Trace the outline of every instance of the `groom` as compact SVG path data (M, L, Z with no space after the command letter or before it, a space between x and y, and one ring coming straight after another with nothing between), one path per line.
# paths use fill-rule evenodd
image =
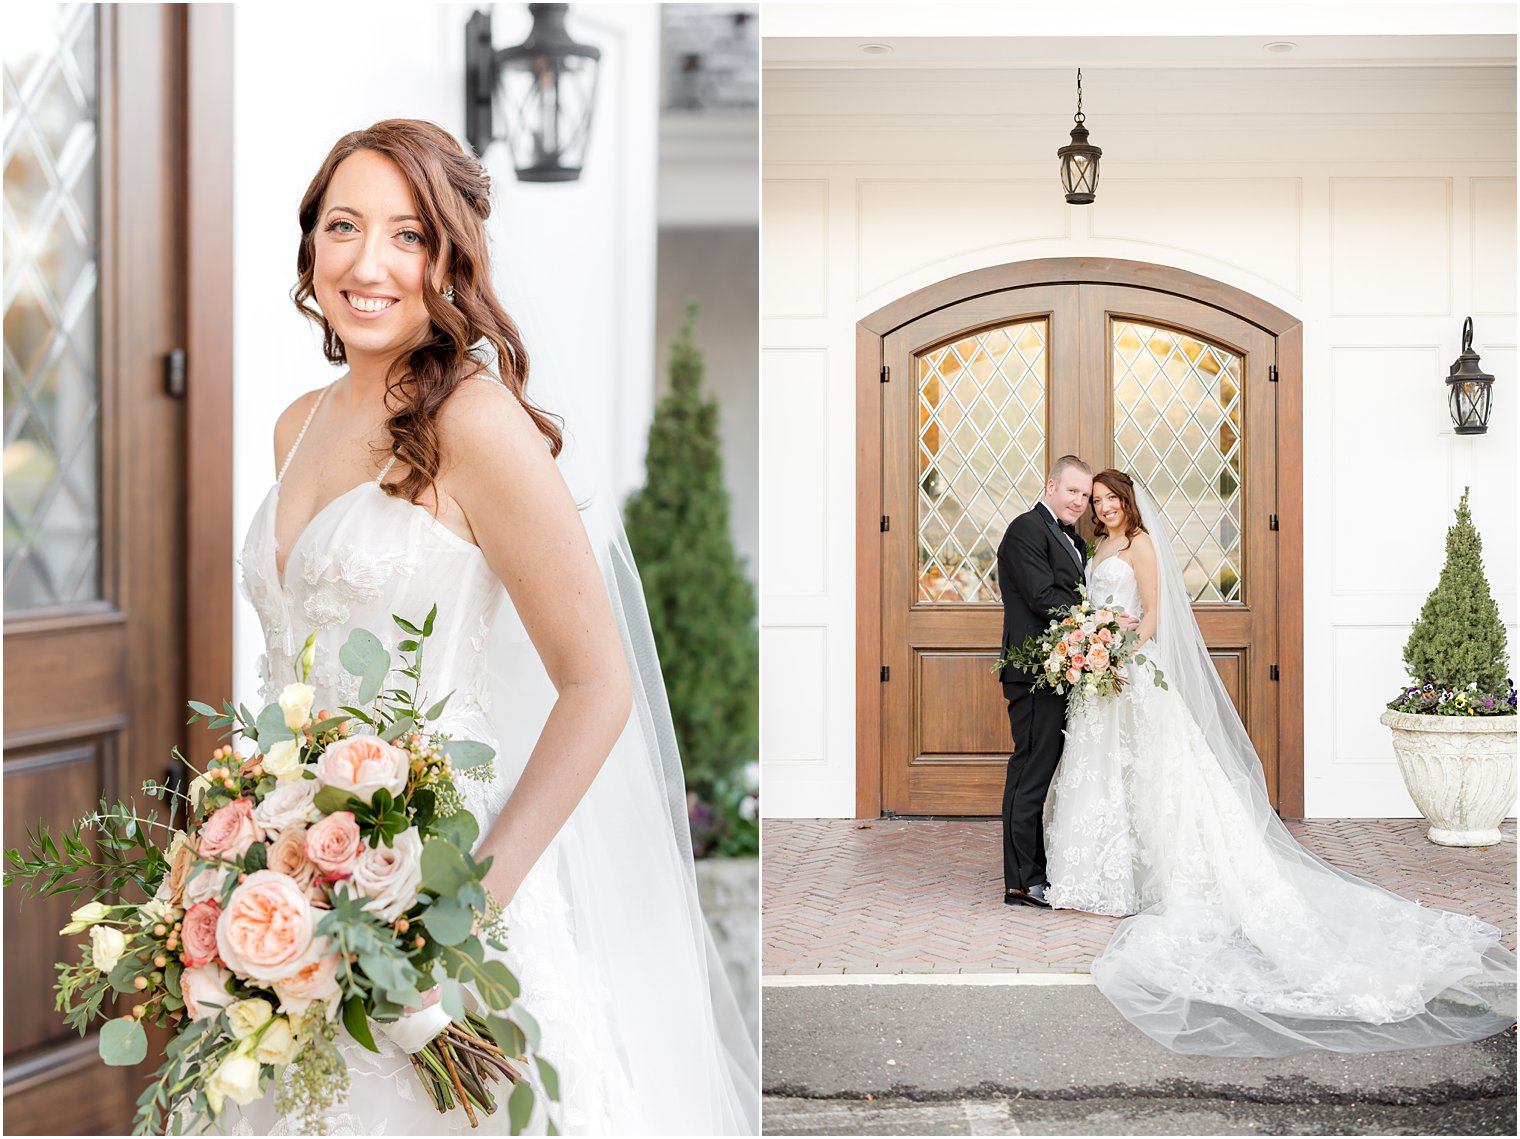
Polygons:
M998 549L998 578L1004 607L1003 650L1021 647L1027 637L1044 632L1055 610L1063 610L1079 602L1078 586L1085 581L1086 546L1074 526L1087 507L1092 489L1092 471L1079 457L1064 454L1051 468L1042 500L1010 523ZM1002 803L1005 903L1048 908L1042 808L1063 749L1066 697L1048 688L1033 688L1034 674L1007 665L1000 673L1013 739Z

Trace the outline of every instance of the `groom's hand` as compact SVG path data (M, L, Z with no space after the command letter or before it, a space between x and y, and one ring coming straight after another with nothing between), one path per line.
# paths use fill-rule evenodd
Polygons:
M1117 616L1117 620L1123 630L1132 632L1137 631L1140 625L1140 620L1132 615L1125 614Z

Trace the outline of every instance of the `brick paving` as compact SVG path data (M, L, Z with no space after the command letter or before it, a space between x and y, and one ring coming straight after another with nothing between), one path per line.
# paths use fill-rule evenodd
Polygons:
M762 969L765 974L892 973L1086 972L1120 918L1003 905L998 819L879 819L875 820L766 820L762 826ZM1287 824L1297 839L1327 862L1409 898L1482 918L1500 928L1510 949L1516 946L1515 821L1503 824L1504 843L1491 848L1445 848L1427 842L1424 820L1308 820Z

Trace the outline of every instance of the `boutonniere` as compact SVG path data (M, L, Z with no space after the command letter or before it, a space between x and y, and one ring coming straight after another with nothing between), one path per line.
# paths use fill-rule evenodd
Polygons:
M1086 555L1088 560L1094 560L1096 556L1097 546L1095 542L1089 540L1084 543L1086 548Z

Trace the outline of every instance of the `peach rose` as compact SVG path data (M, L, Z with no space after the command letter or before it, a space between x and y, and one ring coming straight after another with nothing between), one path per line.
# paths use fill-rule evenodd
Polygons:
M406 752L373 736L361 735L337 741L325 750L314 765L320 783L351 793L367 803L371 802L376 791L383 789L397 797L405 791L411 759Z
M340 955L328 951L329 941L324 937L313 941L303 962L296 971L273 986L275 994L280 999L279 1012L290 1016L301 1017L313 1003L323 1002L327 1005L326 1014L329 1021L335 1015L341 993L336 977Z
M1094 646L1087 655L1088 664L1092 670L1101 671L1109 664L1110 658L1108 650L1101 644Z
M1103 628L1098 631L1097 636L1098 640L1105 646L1111 644L1113 639L1113 635L1111 630L1107 628Z
M221 909L217 901L213 899L194 904L184 915L181 936L183 961L187 967L203 966L218 958L216 928Z
M283 830L269 847L267 868L290 877L305 889L318 875L319 869L307 856L305 850L306 827L292 826Z
M217 924L217 941L221 959L238 975L261 985L282 980L300 969L312 943L316 920L302 887L284 875L265 868L252 874L234 890Z
M1067 655L1069 648L1064 639L1056 643L1055 652L1056 654L1063 657Z
M192 1020L199 1020L212 1015L232 1002L235 998L227 991L227 985L232 979L232 973L220 964L213 963L185 969L180 976L181 993L188 1013Z
M233 859L240 858L252 843L263 839L262 830L253 816L253 804L247 799L238 799L216 810L201 827L198 846L201 857L207 859L218 857Z
M183 893L183 903L187 908L212 898L219 898L228 873L228 867L206 867L197 872L188 882Z
M1069 668L1065 674L1068 682L1075 684L1080 678L1080 672L1075 668Z
M340 810L327 816L306 832L304 844L305 854L317 867L326 881L334 881L348 877L352 872L363 848L361 837L353 812Z
M1094 616L1094 620L1099 624L1107 624L1113 620L1113 616L1112 612L1106 609L1101 609Z

